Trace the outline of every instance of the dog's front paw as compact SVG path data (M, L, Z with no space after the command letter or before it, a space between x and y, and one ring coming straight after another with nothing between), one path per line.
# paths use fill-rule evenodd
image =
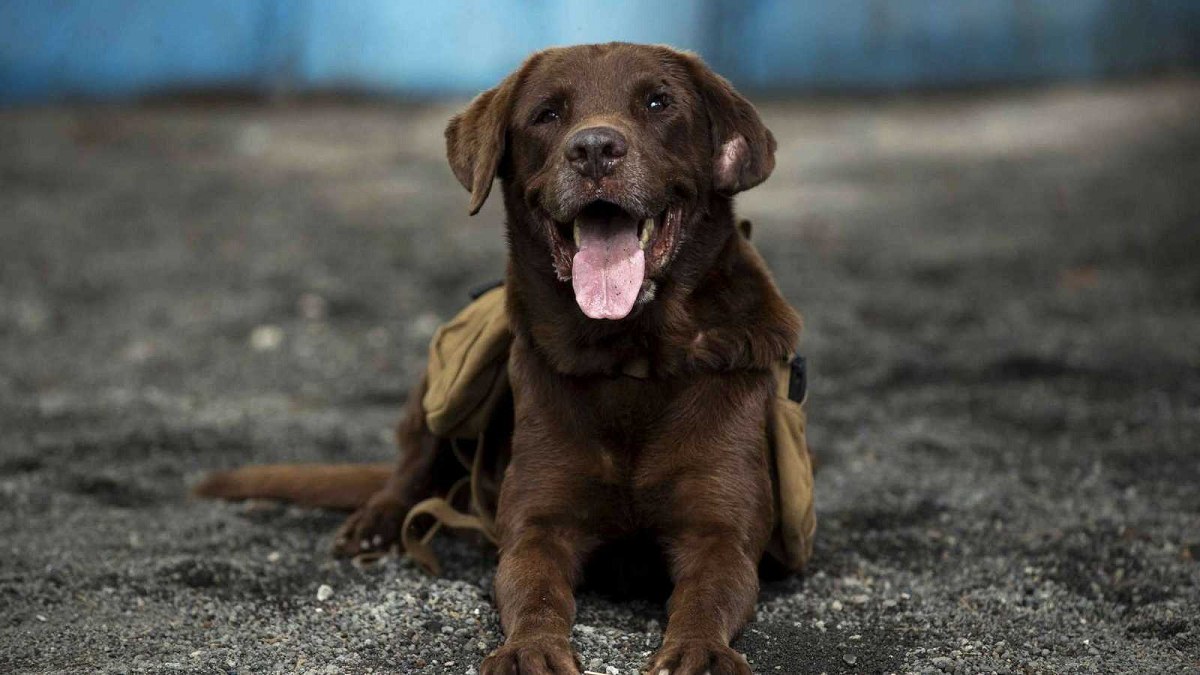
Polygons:
M733 649L718 641L688 640L666 642L652 658L645 672L649 675L753 675L744 657Z
M480 668L480 675L580 675L580 666L577 656L565 637L548 637L543 638L520 640L510 640L486 658Z
M373 554L386 553L399 538L400 530L407 508L398 497L388 492L379 492L347 519L339 530L335 538L333 549L335 556L351 557L363 554Z

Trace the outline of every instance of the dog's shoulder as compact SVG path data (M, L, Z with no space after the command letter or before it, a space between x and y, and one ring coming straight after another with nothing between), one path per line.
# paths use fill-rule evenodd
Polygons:
M693 329L687 339L686 349L689 360L694 366L707 370L765 370L786 359L795 348L802 326L801 316L784 298L764 261L747 237L735 234L719 265L714 266L692 296Z

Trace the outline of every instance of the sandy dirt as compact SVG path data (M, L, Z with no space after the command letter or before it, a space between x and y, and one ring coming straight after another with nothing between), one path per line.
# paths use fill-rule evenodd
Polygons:
M464 303L467 289L502 273L504 248L498 199L474 219L442 158L441 128L457 105L324 104L50 107L0 113L0 672L376 672L469 674L501 638L489 597L494 554L462 539L441 542L446 577L435 579L397 558L364 570L332 559L327 550L341 516L276 505L195 502L187 486L208 469L265 461L365 461L391 458L390 429L436 325ZM924 672L985 673L1200 672L1200 135L1200 80L1174 80L1109 86L887 100L764 102L763 113L781 141L776 174L738 202L782 288L807 318L801 346L810 364L810 439L822 463L817 482L820 534L808 574L764 585L757 617L736 643L759 673ZM619 602L584 593L574 637L586 667L597 672L635 673L659 641L665 608L649 600Z

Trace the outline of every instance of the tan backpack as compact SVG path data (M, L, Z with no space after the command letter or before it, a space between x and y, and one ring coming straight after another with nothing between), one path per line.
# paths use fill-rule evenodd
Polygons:
M441 526L479 531L495 544L494 505L499 486L492 483L483 467L495 464L485 436L509 387L507 363L512 337L506 316L504 287L496 287L480 294L455 317L438 328L431 342L428 367L428 387L422 401L428 426L457 456L467 474L443 497L428 498L411 509L402 528L403 546L408 555L436 575L441 567L428 544ZM769 445L775 501L776 522L767 552L788 570L800 570L811 555L816 522L813 501L813 469L805 435L806 378L803 358L797 357L779 363L775 370L778 382L777 395L769 424ZM433 516L434 525L418 537L412 525L423 515ZM474 444L474 454L468 454L462 446ZM465 508L453 506L466 501Z

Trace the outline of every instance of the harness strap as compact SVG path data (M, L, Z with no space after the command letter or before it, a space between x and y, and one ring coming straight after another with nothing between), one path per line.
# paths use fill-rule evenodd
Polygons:
M401 529L401 541L404 552L418 564L435 576L441 576L441 567L429 543L442 527L472 530L479 532L493 544L497 544L493 515L484 507L481 493L482 483L486 480L482 473L484 442L484 434L479 435L474 456L469 464L457 444L452 442L452 447L458 460L470 469L470 474L458 480L444 497L433 497L425 499L412 507L406 516ZM434 523L422 536L418 537L413 526L416 518L425 515L432 516ZM458 510L453 505L460 492L468 485L470 502L466 512Z

